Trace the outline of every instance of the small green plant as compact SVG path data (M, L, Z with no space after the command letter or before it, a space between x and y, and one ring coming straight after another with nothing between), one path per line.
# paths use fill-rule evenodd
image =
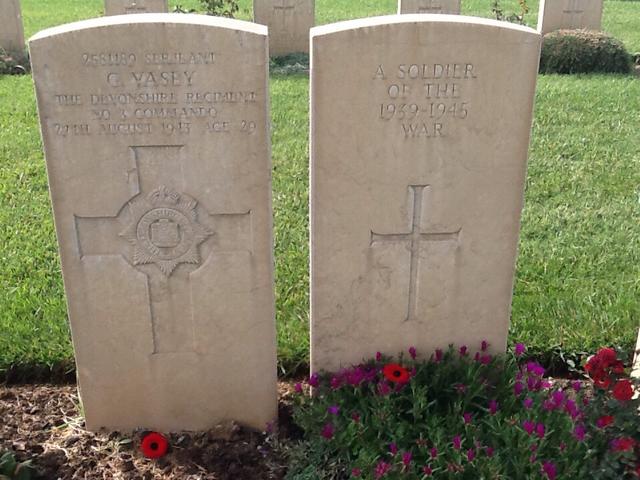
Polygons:
M540 64L540 73L555 73L564 74L587 73L630 73L632 66L631 57L621 42L602 32L582 30L561 30L544 35Z
M30 462L18 462L11 452L0 452L0 480L31 480L34 470Z
M315 394L308 397L304 384L295 385L299 396L293 419L305 430L305 439L293 448L288 476L290 480L359 478L376 480L479 479L557 480L587 478L597 480L636 478L640 471L640 432L637 428L637 410L640 400L632 398L635 385L626 375L626 370L615 350L607 348L590 357L585 368L590 378L556 381L545 377L545 369L538 363L527 358L525 346L519 343L508 355L494 356L488 353L488 344L484 341L475 354L465 346L444 352L439 350L427 361L417 361L414 347L395 361L378 354L374 360L331 374L315 374L307 381Z
M506 21L523 25L525 24L525 17L528 12L529 14L529 8L526 0L518 0L520 11L509 14L505 14L502 8L499 0L492 0L491 6L491 10L496 19L500 21Z
M230 18L234 18L234 14L236 14L239 10L239 6L237 0L200 0L200 1L208 15L221 16Z
M180 4L177 4L174 8L173 13L196 13L196 9L188 9L184 7Z

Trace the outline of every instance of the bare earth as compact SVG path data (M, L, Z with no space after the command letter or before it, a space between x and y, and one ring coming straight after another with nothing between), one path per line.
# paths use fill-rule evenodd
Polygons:
M280 408L280 421L278 437L248 430L233 424L226 425L208 432L173 434L169 437L171 448L166 456L158 460L148 460L138 451L142 432L131 435L102 433L94 434L84 430L82 418L79 413L79 402L75 386L39 385L0 387L0 451L7 450L14 452L19 461L32 459L40 478L48 480L65 479L107 479L146 480L159 479L202 480L245 479L258 480L281 479L285 473L285 459L276 446L296 433L290 423L290 401L293 384L281 382L279 386Z

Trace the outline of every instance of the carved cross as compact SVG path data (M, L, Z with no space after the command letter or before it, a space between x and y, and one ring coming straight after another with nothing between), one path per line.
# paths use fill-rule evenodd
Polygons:
M250 231L251 212L208 214L194 198L185 193L184 167L187 162L183 159L184 145L171 146L131 146L131 167L123 177L127 179L132 197L120 209L116 216L75 216L79 255L82 260L88 257L121 256L135 269L143 273L147 280L149 310L153 340L153 354L187 352L195 351L195 339L191 287L191 273L206 261L200 257L200 244L218 235L211 226L219 222L231 223L237 231ZM251 251L250 239L234 239L235 251ZM206 250L212 254L215 248L211 246Z
M280 0L281 4L273 7L277 14L281 16L282 19L281 28L282 33L287 31L286 24L286 16L288 11L292 13L295 8L295 4L288 4L288 0Z
M567 8L563 12L564 17L569 16L568 24L572 27L579 27L583 25L582 19L584 12L584 8L581 8L581 0L570 0Z
M435 0L423 0L418 8L418 13L441 13L443 8L441 4ZM438 3L435 6L434 3Z
M424 232L421 230L422 216L422 206L425 189L429 187L428 185L409 185L413 195L411 231L407 233L383 234L379 234L371 231L371 246L381 243L396 242L406 243L411 253L410 268L409 294L406 321L416 320L417 314L417 309L418 297L417 293L420 262L420 250L422 242L434 242L453 241L458 242L461 229L449 232Z

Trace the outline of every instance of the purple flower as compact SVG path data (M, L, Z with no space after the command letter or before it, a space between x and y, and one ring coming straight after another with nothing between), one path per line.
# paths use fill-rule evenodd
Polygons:
M431 467L427 465L428 466L424 466L422 470L424 475L429 476L431 476L433 472L432 468Z
M526 346L522 343L516 343L515 348L515 356L518 357L522 356L525 352L526 350Z
M535 428L535 423L530 420L525 420L522 422L522 426L525 431L530 435L534 432Z
M357 478L361 476L362 474L362 472L360 468L355 467L355 468L352 469L351 476L355 478Z
M382 360L382 356L381 352L377 351L379 352L376 352L376 356L375 357L376 361L380 362Z
M329 440L333 438L335 432L335 428L332 423L328 423L323 426L321 433L321 436L326 439Z
M459 450L461 449L462 441L460 435L456 435L453 439L453 447L455 450Z
M435 352L435 361L438 363L442 361L443 357L443 351L439 349L436 349Z
M455 388L459 394L463 394L465 393L467 389L466 385L459 383L458 383L454 385Z
M309 379L308 383L311 387L316 388L319 386L319 376L317 373L313 373Z
M585 439L586 432L586 428L583 426L585 425L577 424L574 429L573 434L576 439L577 440L581 442Z
M384 396L389 395L387 394L391 393L391 389L389 385L385 382L382 382L378 384L378 391L379 395Z
M532 398L528 397L522 402L526 410L532 408L534 401Z
M334 415L338 415L340 411L340 407L336 405L332 405L327 408L328 413Z
M402 462L404 466L405 467L409 467L410 463L411 465L412 457L412 453L410 452L404 452L402 455Z
M489 410L491 415L495 415L497 412L499 408L498 402L495 400L493 399L489 401Z
M494 454L494 448L489 446L487 446L485 452L487 457L492 458Z
M487 351L489 344L486 340L483 340L481 343L481 351L485 352L486 351Z
M468 355L468 348L466 345L462 345L459 350L459 354L462 358L463 357Z
M330 383L331 388L335 390L339 389L342 385L342 379L338 376L336 375L331 378Z
M383 477L391 470L391 466L390 464L383 461L380 461L376 466L374 472L374 476L376 480L377 480Z
M552 393L552 400L559 408L564 403L565 399L565 395L563 391L561 390L557 390Z
M409 348L408 351L412 359L416 360L417 353L415 347L414 348L413 346Z
M576 380L575 382L574 380L571 384L572 389L576 392L578 392L580 391L582 387L582 383L581 382Z
M524 389L524 387L522 383L520 382L516 382L514 385L514 393L516 396L520 396L522 393Z
M432 458L436 458L438 455L438 449L435 447L434 447L430 449L430 454Z
M467 452L467 459L470 463L471 462L475 459L476 453L474 449L468 449Z
M296 383L294 387L297 394L299 394L303 393L303 387L301 383L299 382L297 383Z
M543 409L548 412L553 411L555 410L557 406L552 400L548 399L543 402Z
M398 452L398 448L396 444L395 443L391 443L390 445L389 443L389 450L391 454L395 456Z
M542 473L546 475L549 480L555 480L557 476L557 469L554 463L552 462L544 461L542 465Z
M536 428L536 434L540 439L544 438L546 429L544 424L540 423L538 423L535 428Z
M528 372L535 375L536 376L540 377L544 376L545 370L539 363L531 361L526 364L526 368Z
M465 424L470 424L472 421L472 414L468 412L465 412L463 415L463 420Z
M492 356L488 354L480 356L479 361L482 365L486 365L490 364L492 360Z

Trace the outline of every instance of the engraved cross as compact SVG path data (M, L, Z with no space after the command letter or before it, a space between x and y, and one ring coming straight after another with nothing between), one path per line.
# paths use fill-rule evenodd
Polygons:
M417 11L420 13L442 13L442 5L434 0L423 0ZM434 3L438 3L435 6Z
M572 27L580 27L582 24L582 18L584 14L584 9L580 7L580 0L571 0L568 6L563 12L564 17L569 16L568 24Z
M422 242L440 242L449 241L458 242L461 230L446 232L424 232L421 230L422 216L422 207L425 189L429 187L428 185L410 185L413 199L411 227L411 231L407 233L383 234L379 234L371 231L371 238L370 245L373 246L380 243L397 242L407 243L411 255L410 260L410 271L408 304L406 321L411 321L416 319L417 315L418 293L418 284L420 261L420 251Z
M192 301L191 274L207 261L207 257L215 251L251 251L251 212L225 213L210 214L193 198L186 193L184 145L170 146L131 146L130 168L122 174L129 186L130 199L123 205L115 216L74 216L79 254L83 261L89 257L122 256L134 269L146 275L149 312L153 342L153 354L194 352L196 345ZM228 238L220 240L220 230L226 232ZM205 259L201 258L201 251L206 252Z
M293 12L295 8L295 4L288 4L287 0L280 0L282 4L278 5L274 5L274 10L282 17L281 29L282 33L287 31L286 24L286 17L287 11Z

